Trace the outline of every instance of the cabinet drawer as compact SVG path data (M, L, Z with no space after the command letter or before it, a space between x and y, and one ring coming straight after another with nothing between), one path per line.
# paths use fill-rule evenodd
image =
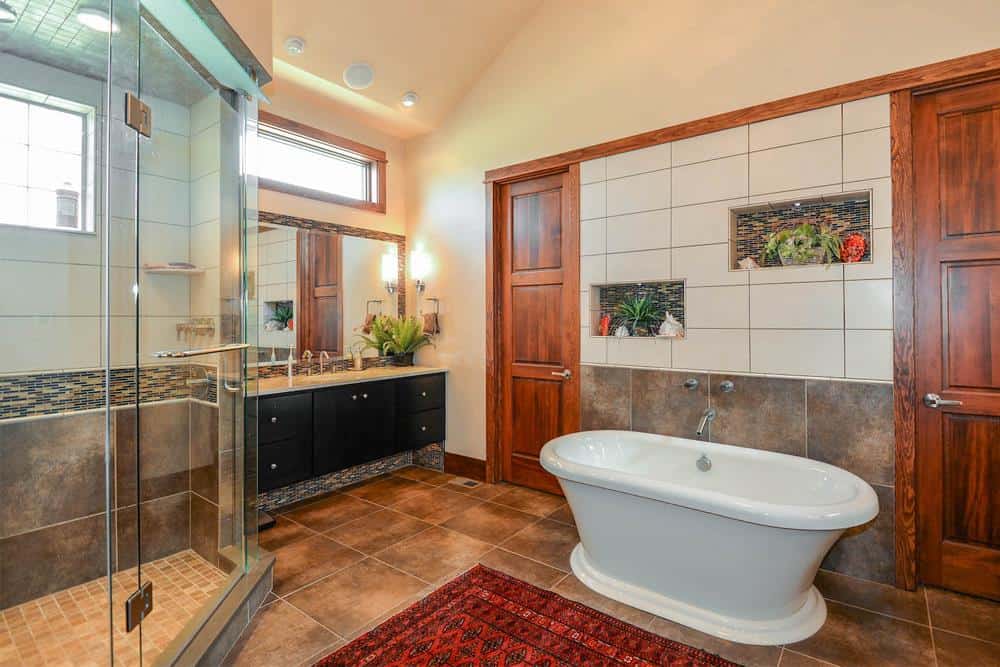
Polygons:
M258 450L258 466L259 486L260 490L264 491L283 486L308 478L311 474L311 466L312 450L310 441L297 438L260 446Z
M296 394L264 398L259 401L258 440L262 445L311 433L312 405L312 393L307 393Z
M405 449L410 449L445 440L445 413L443 409L436 409L407 415L401 415L400 448Z
M409 413L440 408L445 406L445 378L443 374L405 378L398 381L397 398L401 413Z

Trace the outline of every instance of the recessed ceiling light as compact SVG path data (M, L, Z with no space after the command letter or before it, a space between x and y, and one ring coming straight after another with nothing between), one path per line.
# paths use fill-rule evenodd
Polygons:
M13 23L17 20L17 12L6 2L0 0L0 24Z
M102 7L96 6L83 6L78 9L76 16L78 22L87 27L94 30L105 33L112 32L118 32L120 29L118 25L112 21L108 11Z
M412 91L407 91L403 96L401 100L402 105L406 107L411 107L415 106L418 100L418 95Z
M287 52L292 55L299 55L303 53L307 44L304 39L296 36L293 36L286 39L284 43L284 47Z
M352 63L344 71L343 76L345 83L351 88L357 90L368 88L374 82L374 70L368 63Z

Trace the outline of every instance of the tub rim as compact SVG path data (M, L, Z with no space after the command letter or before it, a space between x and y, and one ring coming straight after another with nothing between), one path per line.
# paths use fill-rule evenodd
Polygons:
M543 468L558 478L654 500L764 526L805 530L831 530L844 529L864 524L879 514L878 499L873 488L857 475L833 465L792 455L746 447L700 441L686 438L620 430L592 430L563 435L547 442L541 450L539 459ZM719 452L739 458L776 459L823 469L832 476L840 477L852 483L857 492L852 499L828 505L789 505L750 499L725 493L574 462L560 456L556 450L559 444L581 440L581 436L602 434L640 436L640 440L661 439L665 441L674 438L698 445L706 453Z

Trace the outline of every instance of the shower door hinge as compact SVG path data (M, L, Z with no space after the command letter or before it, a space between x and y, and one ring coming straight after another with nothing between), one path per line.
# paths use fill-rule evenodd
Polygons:
M127 125L146 137L150 137L152 129L152 115L150 107L140 99L131 93L126 93L125 108L125 121Z
M153 586L152 581L147 581L137 590L130 595L126 601L125 605L126 627L126 632L130 632L140 625L143 620L150 614L153 609Z

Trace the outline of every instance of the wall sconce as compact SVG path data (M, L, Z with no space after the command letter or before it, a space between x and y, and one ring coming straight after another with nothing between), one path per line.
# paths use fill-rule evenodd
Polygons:
M431 260L430 256L424 249L423 245L419 244L411 253L410 260L410 273L411 277L414 281L416 289L419 293L423 293L427 287L425 281L431 270Z
M394 252L386 252L381 259L381 277L387 291L391 295L395 293L397 289L398 271L398 255Z

